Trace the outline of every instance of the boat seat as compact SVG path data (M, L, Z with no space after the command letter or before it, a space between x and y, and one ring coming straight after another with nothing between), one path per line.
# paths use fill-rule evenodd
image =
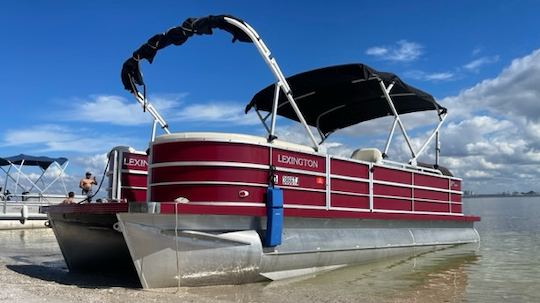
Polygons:
M361 148L363 149L358 149L353 152L351 156L352 159L376 163L381 163L383 159L382 154L380 150L376 148Z

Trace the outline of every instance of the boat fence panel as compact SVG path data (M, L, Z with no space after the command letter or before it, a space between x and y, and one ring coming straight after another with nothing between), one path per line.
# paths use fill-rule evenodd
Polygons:
M275 185L283 189L285 215L297 215L331 217L345 212L358 213L385 213L462 216L461 184L459 179L422 171L373 163L278 147L270 143L266 144L236 141L179 139L160 143L159 137L152 147L154 162L150 164L150 201L169 202L183 196L190 202L180 207L194 213L201 212L254 215L265 216L265 194L271 178ZM135 188L137 184L134 180L132 184Z

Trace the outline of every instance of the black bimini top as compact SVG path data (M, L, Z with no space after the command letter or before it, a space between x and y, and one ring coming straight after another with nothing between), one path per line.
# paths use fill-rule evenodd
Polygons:
M15 164L20 165L24 160L24 165L31 166L38 166L46 170L52 163L56 162L62 166L68 159L63 157L57 158L52 158L41 156L33 156L22 154L18 154L20 155L10 157L6 157L0 158L0 166L6 166L11 164Z
M402 114L428 110L437 110L439 114L445 113L446 109L438 104L433 97L429 94L406 84L394 74L386 72L380 72L362 64L347 64L327 67L301 73L287 78L294 98L308 125L316 127L325 138L333 132L340 129L366 121L386 116L393 114L378 81L383 80L386 87L394 82L390 95L398 114ZM246 114L251 108L271 112L274 95L274 84L258 92L246 107ZM285 117L296 121L300 121L282 90L279 99L277 115Z
M225 21L225 17L236 20L244 24L244 21L235 17L228 15L210 15L210 16L198 18L187 18L181 25L171 28L167 32L154 35L144 44L133 53L132 57L124 62L121 73L121 79L126 90L135 93L137 88L133 85L144 85L143 78L139 66L139 62L144 59L152 63L157 52L161 49L171 45L182 45L191 37L195 35L211 35L216 28L229 32L233 37L232 42L238 41L252 43L251 38L245 33L237 27Z

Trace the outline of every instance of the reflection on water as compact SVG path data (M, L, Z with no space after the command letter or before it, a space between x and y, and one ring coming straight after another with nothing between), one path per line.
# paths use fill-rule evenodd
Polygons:
M464 201L466 212L481 216L483 220L476 225L482 240L480 245L465 245L443 250L437 250L405 259L391 259L367 265L348 267L320 274L282 281L242 285L187 288L180 291L207 301L242 302L432 302L540 302L540 290L538 286L540 279L540 198L490 198L486 199L469 199ZM38 265L53 269L47 273L61 278L48 277L48 279L70 285L70 279L77 279L76 284L91 283L87 279L66 275L66 268L52 232L48 229L25 231L0 231L0 258L9 264ZM11 266L22 273L21 267Z
M53 233L51 229L48 228L44 229L18 230L0 230L0 252L0 258L13 258L26 259L30 263L40 262L38 259L48 256L54 258L61 258L60 250Z

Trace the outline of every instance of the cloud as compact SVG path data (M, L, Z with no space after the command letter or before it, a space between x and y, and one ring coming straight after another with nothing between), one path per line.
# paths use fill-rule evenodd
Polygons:
M103 172L107 163L108 159L107 157L107 153L98 153L96 154L80 156L74 158L73 163L78 166L84 168L84 172L90 172L96 176L100 176ZM82 178L82 172L81 175Z
M68 128L58 125L49 124L47 125L38 125L25 129L13 129L7 130L0 145L6 147L20 146L35 152L47 152L60 151L69 152L67 151L82 153L102 151L118 145L131 145L127 143L133 143L132 139L126 138L116 135L107 135L94 134L91 130L83 129Z
M426 73L422 71L416 70L413 71L409 71L404 74L407 77L418 80L425 81L445 81L452 80L455 78L455 74L451 72Z
M540 50L537 50L524 57L516 59L495 78L485 80L453 97L444 98L441 102L451 109L456 109L461 116L466 116L483 111L487 111L492 114L508 116L515 118L523 118L527 121L540 122L540 85Z
M197 104L189 105L179 111L172 119L176 121L189 122L201 122L222 123L238 125L255 125L260 123L260 121L253 112L246 114L243 112L244 104L229 102L213 102L215 103Z
M130 126L148 124L153 121L149 113L145 113L140 105L134 100L128 100L124 97L113 95L93 95L83 99L77 98L70 103L74 104L66 111L62 113L62 117L67 120L103 123L108 123L118 125L125 125ZM181 98L186 94L167 94L148 97L151 104L161 113L168 111L178 106Z
M445 98L440 102L449 109L449 118L441 130L441 165L448 167L456 176L464 178L464 189L482 193L493 193L507 191L540 191L540 85L540 50L536 50L528 55L514 60L494 78L484 80L454 96ZM333 148L351 151L357 147L368 147L375 146L382 149L393 117L386 117L357 125L343 130L334 135L341 135L347 143L339 144L329 141L329 154ZM427 112L402 116L412 141L413 146L417 149L430 132L434 117ZM391 160L406 161L408 156L408 149L400 133L397 129L390 151ZM430 153L421 157L420 161L434 163L433 144L426 149ZM294 136L299 130L287 134L294 140L300 140Z
M497 55L495 56L487 57L487 56L476 59L468 63L463 66L466 70L477 72L483 66L497 62L499 60L499 56Z
M389 49L388 48L380 47L372 47L366 50L366 54L376 56L383 56L388 54L389 53Z
M423 51L422 52L423 47L419 44L414 42L410 42L406 40L401 40L396 42L395 46L376 46L368 48L365 53L380 59L385 60L399 62L407 62L414 61L422 55Z
M540 50L536 50L526 56L513 60L509 66L503 69L497 77L484 80L470 88L462 91L456 96L445 98L440 102L449 108L451 120L442 131L443 162L455 170L456 174L465 178L465 187L478 192L490 192L539 190L540 168L540 88L537 84L540 80ZM477 68L485 64L476 63L470 65L470 68ZM482 60L476 62L487 62L490 60Z
M474 57L475 56L479 54L483 51L483 48L481 47L475 47L472 51L471 53Z
M187 94L164 94L149 96L149 100L162 116L168 121L194 122L209 123L226 123L230 125L252 125L260 123L257 117L252 113L246 115L243 111L244 104L233 102L212 102L189 104L184 100ZM142 107L135 101L130 101L123 97L112 95L94 95L86 99L78 99L74 102L78 105L74 106L61 115L71 121L81 121L99 123L107 123L126 126L144 125L152 122L151 114L143 112Z

